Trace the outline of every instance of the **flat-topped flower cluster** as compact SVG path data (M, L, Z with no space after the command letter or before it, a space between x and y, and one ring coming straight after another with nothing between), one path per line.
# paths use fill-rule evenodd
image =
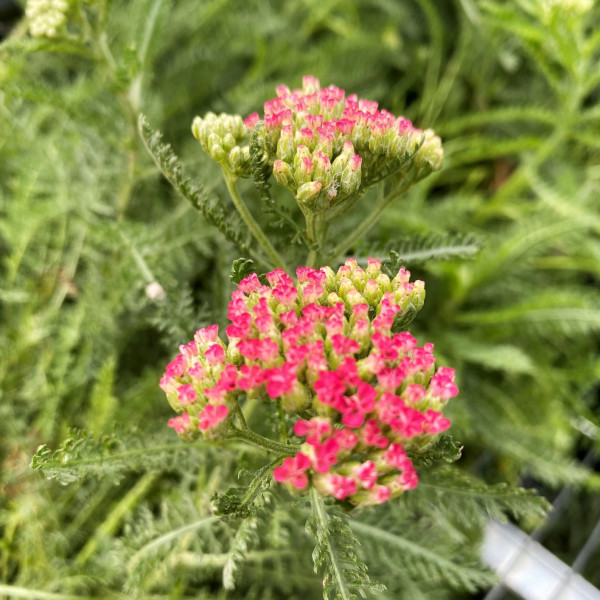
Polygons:
M419 347L414 337L406 331L395 332L395 326L408 311L423 307L424 285L422 281L409 282L410 273L402 268L392 280L381 271L381 262L370 258L364 270L351 258L335 272L329 267L318 268L299 267L296 282L280 268L266 275L267 286L254 273L241 281L228 306L227 345L219 339L217 325L198 330L193 341L180 347L180 353L168 365L160 383L170 403L180 415L168 422L182 438L227 438L240 401L247 397L281 404L284 410L299 416L293 425L293 434L304 441L298 453L287 458L274 471L275 480L301 490L312 483L321 493L362 506L383 502L415 486L419 480L407 452L420 453L429 447L436 436L451 424L440 412L447 400L457 394L453 369L442 367L435 370L432 343Z
M25 13L29 21L29 28L30 32L33 37L41 37L54 38L64 32L67 21L67 14L69 10L69 2L66 0L28 0L25 10Z
M278 183L290 190L303 210L318 212L327 211L377 181L392 174L400 174L412 184L440 167L443 157L441 142L432 130L423 131L414 127L410 121L379 108L377 102L357 98L355 94L346 96L344 90L334 86L321 89L318 79L312 76L305 76L302 89L291 90L283 85L276 88L277 96L264 104L264 118L255 112L243 121L240 116L207 114L204 118L196 117L191 130L207 152L236 176L250 175L250 154L248 145L241 145L255 128L258 141Z

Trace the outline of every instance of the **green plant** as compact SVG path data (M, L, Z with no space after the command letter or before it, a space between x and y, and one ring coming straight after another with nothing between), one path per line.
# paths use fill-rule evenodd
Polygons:
M0 593L8 597L52 598L121 597L292 598L320 597L324 573L332 596L361 592L381 598L454 598L492 580L476 562L483 515L508 513L527 527L540 513L540 499L516 488L524 476L551 491L569 481L587 489L580 497L595 498L598 478L576 462L578 448L597 446L597 405L592 386L598 379L598 143L598 8L580 3L524 2L297 2L275 8L261 1L189 3L151 0L139 2L70 2L63 32L52 38L30 36L26 19L0 47L0 247L2 251L0 365L2 460L0 515ZM250 114L281 81L296 81L306 72L373 98L395 113L434 128L444 141L445 165L386 208L378 225L346 248L352 256L388 259L391 271L403 264L427 284L427 303L410 328L417 338L435 340L437 358L456 368L461 395L446 409L464 456L456 463L457 445L448 441L421 471L420 486L392 502L349 517L330 506L295 500L265 477L266 458L249 445L182 444L163 426L170 412L156 378L176 345L190 339L199 325L225 324L231 265L241 255L255 261L234 263L235 279L270 269L233 214L218 166L202 154L188 129L193 116L209 111ZM268 191L247 180L236 182L254 217L289 263L303 264L311 248L305 244L303 218L288 192L273 185ZM202 183L196 189L182 176L174 183L194 204L180 198L162 178L145 151L137 129L138 112L144 112L183 159L171 162L172 173L190 173ZM361 226L377 197L368 195L335 224L340 238ZM572 529L580 536L591 528L590 511L573 509ZM69 485L44 480L27 465L35 453L35 466ZM362 565L367 565L369 581L385 583L388 591L368 590ZM311 555L316 543L321 575L314 576ZM327 239L314 251L330 255L335 246ZM267 434L279 427L259 410ZM593 564L585 575L599 586ZM314 537L303 530L309 517Z

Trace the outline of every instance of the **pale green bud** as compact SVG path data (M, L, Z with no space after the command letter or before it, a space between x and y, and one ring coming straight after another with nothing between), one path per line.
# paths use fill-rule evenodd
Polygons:
M233 171L240 174L245 173L249 167L248 160L245 160L243 150L238 146L234 146L229 153L228 157L229 163L232 167Z
M278 159L273 163L273 173L276 180L282 186L295 191L296 188L292 171L291 166L287 163L282 160Z
M295 143L292 131L292 126L283 126L281 129L281 135L277 144L277 157L282 160L288 163L291 163L296 153L296 143Z
M392 288L390 279L386 274L382 273L380 273L375 279L382 290L382 292L392 291L391 290Z
M228 152L232 150L236 145L236 141L234 137L231 133L227 132L224 136L223 139L223 148Z
M317 198L321 191L323 185L319 182L307 182L299 187L296 194L296 198L297 202L309 208L313 208Z
M225 161L227 156L222 146L218 144L215 144L211 146L209 153L211 157L216 162L221 163Z

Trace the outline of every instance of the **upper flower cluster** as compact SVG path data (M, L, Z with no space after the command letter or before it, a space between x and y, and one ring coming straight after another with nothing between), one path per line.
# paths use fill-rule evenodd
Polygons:
M43 37L54 38L65 29L69 7L67 0L28 0L25 11L28 19L30 32L33 37Z
M264 103L264 118L255 112L243 121L247 132L255 132L266 161L271 165L276 181L293 192L301 208L315 212L324 212L377 181L392 174L398 174L413 183L440 167L444 157L440 140L431 129L424 131L414 128L411 122L403 117L397 117L384 109L379 110L377 102L361 99L354 95L346 96L344 90L334 86L321 89L318 79L312 76L305 76L302 89L291 90L286 86L277 87L277 97ZM238 145L245 140L241 118L223 114L218 116L210 113L204 118L196 117L191 129L204 148L215 159L236 175L246 176L250 173L249 148Z
M267 286L254 274L241 281L228 306L227 345L219 339L216 325L199 330L191 342L180 347L180 354L169 363L160 384L173 408L181 415L168 422L184 438L226 436L241 396L277 400L287 412L302 416L293 425L293 433L304 441L299 451L274 470L274 479L300 489L311 483L322 493L362 506L383 502L417 485L418 478L406 451L421 452L430 447L433 437L451 425L439 410L458 392L452 369L442 367L435 371L432 343L420 347L409 332L396 332L395 326L408 311L421 308L425 297L423 281L409 282L410 273L402 268L392 280L381 271L381 262L370 258L364 270L351 258L337 270L299 267L296 282L280 269L267 274Z

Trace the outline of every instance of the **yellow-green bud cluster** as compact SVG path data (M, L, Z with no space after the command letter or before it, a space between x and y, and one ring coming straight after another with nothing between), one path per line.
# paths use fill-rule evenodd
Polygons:
M69 4L66 0L28 0L26 7L26 16L29 21L29 31L33 37L41 37L54 38L61 34L65 29Z
M229 171L237 176L246 177L250 175L250 154L248 145L241 145L248 137L248 129L239 115L230 115L223 113L217 115L209 111L204 118L196 117L193 122L192 129L194 137L198 139L204 150L217 162Z

